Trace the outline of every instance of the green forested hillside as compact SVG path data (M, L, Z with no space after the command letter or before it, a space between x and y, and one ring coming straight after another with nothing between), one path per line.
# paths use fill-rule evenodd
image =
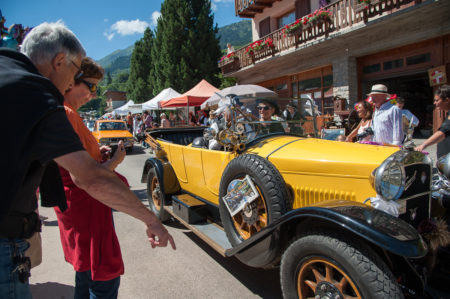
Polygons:
M250 43L252 39L251 22L250 20L245 20L235 23L219 28L218 34L220 37L220 49L226 49L226 44L229 42L233 45L235 49L246 44Z
M220 38L220 49L226 49L226 44L229 42L237 49L242 46L251 42L251 21L248 19L219 28L218 35ZM101 59L97 61L101 66L105 68L105 73L109 73L114 76L122 71L129 71L132 51L133 53L134 44L125 49L117 50Z

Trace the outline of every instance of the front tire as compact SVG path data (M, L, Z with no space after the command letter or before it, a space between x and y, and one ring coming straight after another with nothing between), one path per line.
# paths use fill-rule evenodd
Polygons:
M326 296L330 298L366 298L371 299L390 298L404 298L401 290L388 267L377 254L366 245L353 242L338 234L318 231L312 234L301 237L292 243L283 254L281 262L280 279L284 298L310 298Z
M155 168L151 168L147 175L147 194L148 198L149 206L153 213L158 217L161 222L164 222L170 219L170 215L164 210L164 206L167 201L163 194L161 190L162 186L160 185L160 181L156 173Z

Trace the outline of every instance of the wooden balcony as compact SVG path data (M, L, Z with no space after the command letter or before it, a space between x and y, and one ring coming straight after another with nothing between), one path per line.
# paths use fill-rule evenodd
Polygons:
M277 1L282 1L280 0L235 0L235 15L244 18L252 18L258 13L262 13L264 9L264 8L271 7L273 3Z
M370 4L360 4L355 0L340 0L324 7L331 12L331 20L324 22L318 22L304 26L303 28L294 34L286 34L283 29L279 29L260 39L263 40L271 38L273 42L273 48L267 51L251 56L246 51L247 45L235 51L239 64L235 63L232 68L223 67L223 64L219 63L219 67L221 67L224 74L230 74L244 68L254 64L269 57L275 57L284 51L291 50L301 47L311 42L315 43L331 39L341 34L347 34L351 26L361 25L375 19L403 10L411 8L413 6L421 4L421 0L371 0ZM250 15L252 14L249 9L251 4L262 1L239 0L235 0L236 12L240 11ZM265 1L273 3L275 1Z

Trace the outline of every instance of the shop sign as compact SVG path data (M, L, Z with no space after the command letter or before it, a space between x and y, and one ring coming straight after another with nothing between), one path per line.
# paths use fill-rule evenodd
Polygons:
M441 66L439 66L428 70L430 85L430 86L434 86L441 85L447 83L446 70L445 65Z

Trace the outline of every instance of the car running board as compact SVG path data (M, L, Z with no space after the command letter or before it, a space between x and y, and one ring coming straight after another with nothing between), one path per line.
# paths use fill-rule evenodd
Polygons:
M177 195L172 196L172 206L164 206L164 209L171 215L189 229L196 235L224 257L227 257L226 250L231 249L232 247L227 238L226 234L223 229L216 224L207 221L205 217L201 222L189 223L194 218L186 216L196 212L194 211L199 208L204 204L188 194Z

